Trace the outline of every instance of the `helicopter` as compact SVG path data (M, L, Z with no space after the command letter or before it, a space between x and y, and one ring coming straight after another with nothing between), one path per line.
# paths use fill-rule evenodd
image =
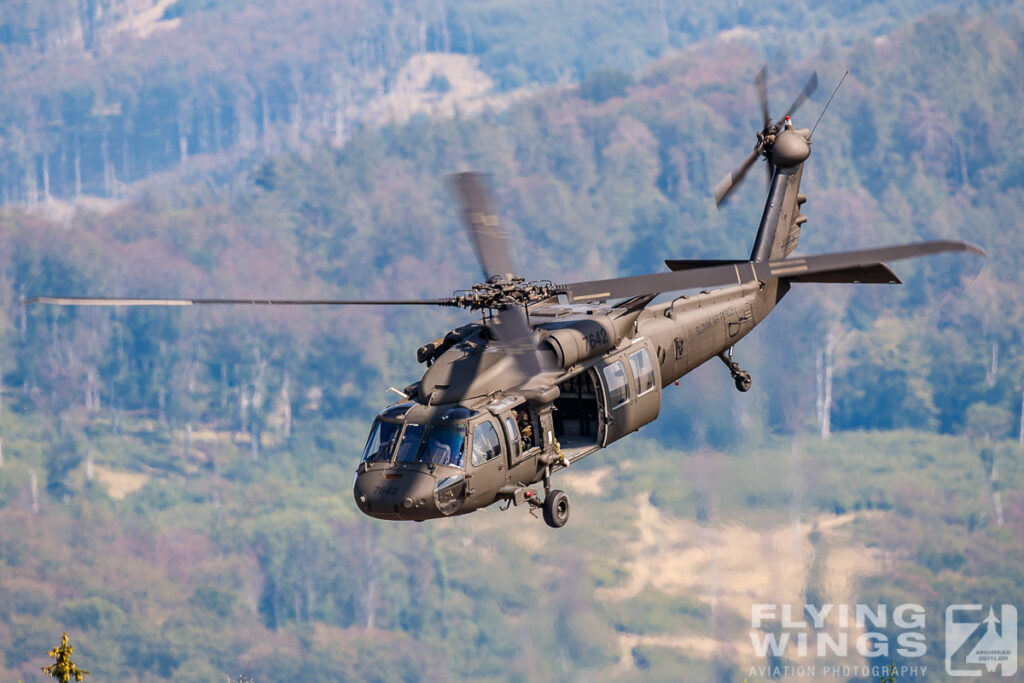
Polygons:
M947 252L985 253L980 247L964 241L942 240L807 256L793 256L806 217L800 211L807 198L800 190L803 167L810 155L812 130L796 128L790 117L818 86L813 74L782 118L770 119L764 68L755 79L764 124L748 157L713 189L716 205L724 202L759 158L766 163L769 189L749 258L738 260L666 260L667 272L582 282L528 281L515 273L509 242L479 174L464 171L448 178L461 207L461 216L485 280L445 298L412 300L148 299L37 296L25 303L111 306L272 305L393 305L458 307L478 312L481 317L417 348L416 358L427 367L422 377L399 392L401 398L377 414L355 473L353 496L360 511L377 519L421 521L463 515L494 504L540 510L547 525L557 529L568 522L571 504L565 491L553 487L553 476L581 459L624 438L658 418L663 389L709 360L720 358L740 392L751 389L752 377L733 357L733 347L773 310L795 283L902 283L885 262ZM678 293L670 301L653 303L663 293Z

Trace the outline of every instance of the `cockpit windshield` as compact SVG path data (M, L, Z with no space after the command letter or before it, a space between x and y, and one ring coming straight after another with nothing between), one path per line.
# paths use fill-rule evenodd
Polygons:
M375 423L363 453L362 462L383 462L390 461L393 442L401 426L399 423L390 422L378 419Z
M419 425L407 424L396 451L395 462L418 462L436 465L453 465L459 467L463 467L463 449L466 432L466 425Z
M420 463L464 467L464 448L468 429L465 420L476 414L460 406L447 410L438 421L431 424L402 423L401 419L407 414L413 403L406 403L391 406L382 411L375 422L363 453L362 461L369 463L375 462Z
M416 404L412 402L404 402L406 403L397 404L389 406L380 412L379 418L393 420L400 419Z
M397 448L396 457L396 462L414 462L425 430L425 425L407 424Z
M452 465L458 467L463 467L463 449L466 433L466 425L433 425L423 441L420 451L417 457L417 461L437 465Z

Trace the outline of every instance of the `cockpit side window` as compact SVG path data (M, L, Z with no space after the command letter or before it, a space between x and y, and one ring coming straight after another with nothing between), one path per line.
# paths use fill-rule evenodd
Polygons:
M392 445L401 425L381 420L376 420L364 450L362 462L385 462L390 460Z
M496 458L500 453L500 444L496 430L490 422L482 422L475 427L473 441L473 445L471 461L474 466L479 466L492 459Z
M396 451L395 462L414 462L426 428L425 425L410 424L406 424L405 429L399 442Z
M431 425L423 442L416 461L436 465L452 465L458 467L463 467L463 449L467 430L465 425Z

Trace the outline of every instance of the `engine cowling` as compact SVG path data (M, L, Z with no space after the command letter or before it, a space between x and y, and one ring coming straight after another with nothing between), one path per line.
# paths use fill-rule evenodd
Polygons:
M548 330L543 341L554 353L559 364L563 369L567 369L582 360L607 352L616 346L620 339L611 321L604 317L596 317L592 319L571 321L558 328Z

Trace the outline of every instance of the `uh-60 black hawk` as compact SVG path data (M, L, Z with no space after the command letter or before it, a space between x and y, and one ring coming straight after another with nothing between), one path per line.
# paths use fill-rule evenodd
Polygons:
M29 302L65 305L177 305L222 304L307 305L432 305L461 307L481 312L482 317L418 348L417 359L429 367L420 380L406 387L401 400L381 411L374 422L355 476L353 496L361 512L378 519L419 521L468 513L497 502L541 508L547 525L560 528L569 519L569 499L563 491L552 488L552 476L570 464L638 430L659 416L662 389L710 359L721 358L740 392L749 390L752 378L732 359L732 347L766 317L795 283L900 283L884 262L955 250L984 254L980 247L961 241L936 241L792 258L803 223L800 177L810 152L811 130L794 128L789 117L817 85L813 76L780 122L769 118L763 70L757 80L764 123L754 148L739 168L715 188L716 202L721 203L759 157L766 161L771 185L748 260L667 260L670 272L564 284L549 281L529 282L516 275L506 237L477 175L463 172L450 179L462 203L464 221L486 280L447 298L426 300L120 299L35 297ZM701 293L652 304L658 294L701 288ZM530 487L543 485L543 499Z

